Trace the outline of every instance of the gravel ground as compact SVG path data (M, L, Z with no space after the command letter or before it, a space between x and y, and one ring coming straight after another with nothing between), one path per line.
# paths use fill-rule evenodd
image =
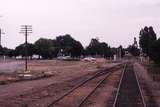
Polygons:
M146 100L149 106L150 107L160 107L160 83L152 80L152 79L145 68L140 64L139 63L135 63L134 66L134 68L137 73L138 77L140 81L140 84L142 88L144 96L145 96L145 100ZM151 105L149 103L156 103Z
M112 98L113 100L115 95L113 94L117 92L117 85L119 82L121 76L122 70L123 69L119 70L115 72L106 79L104 83L100 86L101 87L97 89L94 94L92 94L88 100L81 106L84 107L112 107L113 105L113 103Z

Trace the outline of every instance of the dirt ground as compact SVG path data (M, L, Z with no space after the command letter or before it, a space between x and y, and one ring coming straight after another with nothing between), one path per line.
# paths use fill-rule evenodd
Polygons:
M35 80L29 81L31 80L25 81L12 82L4 85L0 85L0 107L19 107L24 106L28 104L32 107L43 107L43 105L39 106L39 104L43 104L44 102L48 103L48 101L56 99L58 96L62 95L68 90L75 86L77 83L82 81L82 76L84 79L89 77L88 75L100 69L109 68L119 63L111 63L107 61L104 59L96 59L98 60L93 62L83 61L69 61L49 60L34 60L29 62L29 70L30 70L29 74L33 75L38 74L48 74L52 76L45 78L40 78ZM13 73L19 74L20 70ZM5 76L4 75L3 73L0 77L1 77ZM20 65L23 66L25 65Z

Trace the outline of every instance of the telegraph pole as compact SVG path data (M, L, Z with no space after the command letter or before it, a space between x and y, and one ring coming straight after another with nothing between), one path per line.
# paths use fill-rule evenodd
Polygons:
M0 28L0 46L2 46L1 43L1 36L2 32Z
M28 50L27 43L28 45L27 40L27 38L30 32L31 34L32 32L32 26L30 25L22 25L21 28L21 32L19 33L23 33L25 36L25 71L28 71L28 67L27 69L28 65Z
M2 46L1 37L3 33L2 32L1 27L0 30L0 46ZM0 17L2 17L1 14Z
M1 38L2 34L4 34L2 31L1 27L0 29L0 46L2 46Z

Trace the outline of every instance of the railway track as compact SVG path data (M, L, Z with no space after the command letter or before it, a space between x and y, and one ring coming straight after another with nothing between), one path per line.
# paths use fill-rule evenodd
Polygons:
M94 92L102 85L109 76L117 70L122 69L120 68L124 67L124 64L120 64L117 66L115 66L109 69L108 70L108 71L105 70L97 73L97 74L94 75L90 78L83 82L79 84L75 87L66 93L62 96L61 96L56 100L50 103L47 107L69 107L67 106L74 107L81 107ZM78 97L78 102L74 102L75 97L77 99ZM81 95L81 91L83 93L85 91L86 91L84 95ZM86 87L91 87L87 89L86 88ZM68 99L71 99L69 102ZM78 94L79 92L79 96Z
M133 64L129 63L126 66L125 70L124 70L120 80L118 89L115 99L113 106L114 107L146 107L146 105L141 89L137 76L133 69Z

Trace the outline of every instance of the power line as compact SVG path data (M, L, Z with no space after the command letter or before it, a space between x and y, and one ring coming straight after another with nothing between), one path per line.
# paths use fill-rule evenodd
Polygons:
M20 33L23 33L25 36L25 71L29 70L28 69L27 67L28 63L28 50L27 43L28 45L27 40L27 38L30 33L32 33L32 26L30 25L21 25L21 29Z

